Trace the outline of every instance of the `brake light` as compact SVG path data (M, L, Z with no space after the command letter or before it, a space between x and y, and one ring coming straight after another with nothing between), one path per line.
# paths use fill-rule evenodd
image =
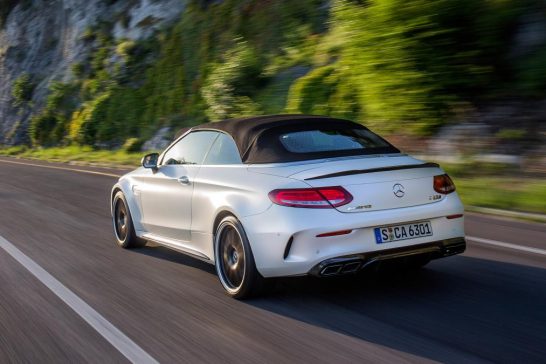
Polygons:
M269 197L271 201L279 205L294 207L313 208L329 208L342 206L352 201L353 197L342 187L335 187L312 188L302 189L284 189L274 190L269 193Z
M435 191L441 194L448 194L454 192L456 189L454 184L450 177L446 174L442 174L444 175L440 175L434 176L433 186Z

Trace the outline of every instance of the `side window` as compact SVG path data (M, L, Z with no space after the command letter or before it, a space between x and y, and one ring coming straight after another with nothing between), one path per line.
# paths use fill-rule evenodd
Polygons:
M221 132L218 137L212 146L203 164L206 165L225 165L240 164L242 163L239 151L235 143L231 137Z
M217 132L205 131L197 131L189 134L179 141L168 150L163 158L162 164L165 165L192 164L202 164L204 158L211 145L218 134Z

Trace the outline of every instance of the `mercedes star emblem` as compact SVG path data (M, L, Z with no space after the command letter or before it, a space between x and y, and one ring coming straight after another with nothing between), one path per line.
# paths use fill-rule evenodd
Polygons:
M393 187L393 192L396 197L401 198L405 195L405 190L404 186L399 183L396 183Z

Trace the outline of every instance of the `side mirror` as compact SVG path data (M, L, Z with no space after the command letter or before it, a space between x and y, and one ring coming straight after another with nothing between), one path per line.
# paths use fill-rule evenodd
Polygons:
M158 166L159 153L151 153L146 155L142 158L142 159L141 163L144 168L148 168L150 169L157 170Z

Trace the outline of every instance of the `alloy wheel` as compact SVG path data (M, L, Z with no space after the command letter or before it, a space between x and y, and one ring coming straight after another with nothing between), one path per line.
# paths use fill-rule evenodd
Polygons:
M222 282L226 288L233 290L237 290L242 284L244 280L246 267L244 246L238 231L235 227L230 224L226 224L219 232L218 239L219 275Z
M125 241L128 231L128 220L129 218L127 212L126 207L122 200L118 200L116 204L115 213L115 228L117 236L120 241Z

